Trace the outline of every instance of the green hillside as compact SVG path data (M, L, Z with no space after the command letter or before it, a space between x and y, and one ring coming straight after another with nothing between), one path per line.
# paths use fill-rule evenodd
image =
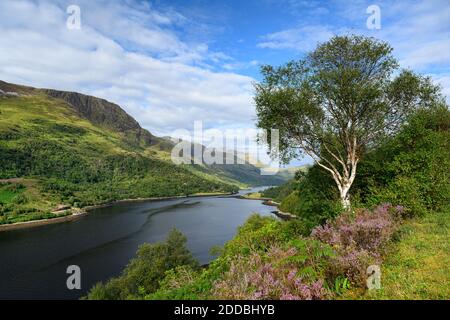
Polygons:
M139 123L118 106L105 100L73 92L66 92L20 86L0 81L0 168L0 224L46 218L57 216L49 213L60 204L81 207L125 199L193 195L191 194L235 192L238 188L253 185L279 185L289 178L285 173L273 176L261 176L257 167L250 165L191 165L175 166L170 160L170 151L173 145L169 139L156 137L141 127Z
M279 185L291 177L285 172L272 176L261 176L258 168L250 164L236 165L191 165L175 166L170 160L170 153L173 143L166 138L157 137L141 127L138 122L117 105L102 99L77 93L20 86L0 81L0 148L0 224L52 217L49 213L59 204L81 207L125 199L192 195L193 194L235 192L240 187L263 185Z
M36 89L0 82L0 89L4 92L14 92L18 94L0 94L0 224L50 217L49 213L59 204L66 204L76 207L98 204L124 199L186 195L201 193L236 192L239 185L247 184L245 173L242 173L243 181L239 181L239 174L231 177L222 176L219 171L212 168L197 168L190 166L176 166L167 159L171 144L167 140L156 137L144 129L118 106L104 100L75 93Z

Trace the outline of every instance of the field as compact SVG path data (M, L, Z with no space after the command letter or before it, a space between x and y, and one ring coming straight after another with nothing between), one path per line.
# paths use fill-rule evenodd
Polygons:
M342 299L350 299L414 300L429 299L450 299L450 259L449 255L450 249L449 237L450 217L449 211L439 213L430 213L422 218L415 218L404 223L400 231L398 239L393 244L382 266L381 289L364 292L350 290Z

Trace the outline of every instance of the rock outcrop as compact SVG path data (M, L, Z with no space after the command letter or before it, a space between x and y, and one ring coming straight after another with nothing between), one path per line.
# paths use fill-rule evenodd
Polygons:
M153 145L159 143L161 139L152 135L149 131L143 129L135 119L129 115L119 106L106 100L99 98L74 92L70 92L46 89L41 90L51 97L64 100L69 105L82 117L97 125L111 129L125 134L125 136L129 142L136 144Z
M0 89L0 96L5 97L18 97L19 95L19 93L11 91L9 91L5 92L4 90Z

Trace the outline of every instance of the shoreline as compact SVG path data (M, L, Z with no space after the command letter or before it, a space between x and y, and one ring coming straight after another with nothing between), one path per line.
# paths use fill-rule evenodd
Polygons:
M87 206L78 209L73 213L69 215L47 219L36 220L0 225L0 232L10 231L30 228L66 222L71 222L80 219L89 214L90 211L100 208L106 208L118 204L123 204L137 202L146 202L159 201L205 197L233 197L237 199L262 201L264 205L277 207L277 210L270 212L283 220L289 220L296 219L296 216L289 213L284 213L278 209L278 203L274 202L269 198L249 198L233 193L203 193L205 194L183 195L178 196L156 197L129 199L116 200L111 202L95 205ZM68 210L75 210L72 208ZM56 211L51 213L57 213Z
M68 222L75 221L83 217L89 213L87 211L83 211L83 212L60 217L57 217L49 219L33 220L24 222L20 222L9 224L0 225L0 232L18 230L22 229L26 229L36 227L47 225L56 224L64 222Z
M281 211L277 208L279 210L273 211L272 210L272 214L276 215L276 216L285 221L287 221L294 220L298 218L297 216L290 213L283 212Z
M137 202L145 202L160 201L180 199L186 198L211 197L216 197L233 195L235 193L206 193L202 194L197 194L186 196L187 195L179 196L158 197L127 199L118 200L102 204L87 206L82 208L76 209L76 212L66 216L50 218L50 219L33 220L24 222L20 222L9 224L0 225L0 232L17 230L43 226L46 225L75 221L89 214L89 210L90 211L100 208L104 208L112 206L116 204L122 204ZM75 210L72 208L68 210ZM51 213L57 213L56 211Z
M246 197L242 195L238 195L234 197L238 199L249 200L256 200L261 201L264 205L276 207L277 210L271 211L272 214L285 221L294 220L298 218L296 215L286 212L281 211L278 206L280 205L279 203L275 202L270 198L258 197L254 198Z

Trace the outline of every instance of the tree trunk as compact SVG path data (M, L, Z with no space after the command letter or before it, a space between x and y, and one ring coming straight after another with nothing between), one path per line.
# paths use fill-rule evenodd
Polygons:
M339 191L341 203L343 208L345 211L349 211L351 209L350 196L349 191L355 178L356 174L356 162L351 171L351 175L349 176L347 175L343 177L339 174L332 172L333 177L335 181Z
M330 151L325 144L324 147L327 151L337 162L341 164L343 169L342 172L339 172L333 163L325 158L323 160L325 164L319 160L315 159L317 164L321 167L330 172L338 188L340 196L341 203L345 211L350 211L351 207L349 191L355 179L356 175L357 165L359 160L356 154L357 149L357 143L356 138L353 138L353 144L347 147L347 158L345 159L341 158L337 155Z
M345 211L350 211L351 207L349 191L350 187L351 186L347 184L346 186L342 186L340 191L340 195L341 203Z

